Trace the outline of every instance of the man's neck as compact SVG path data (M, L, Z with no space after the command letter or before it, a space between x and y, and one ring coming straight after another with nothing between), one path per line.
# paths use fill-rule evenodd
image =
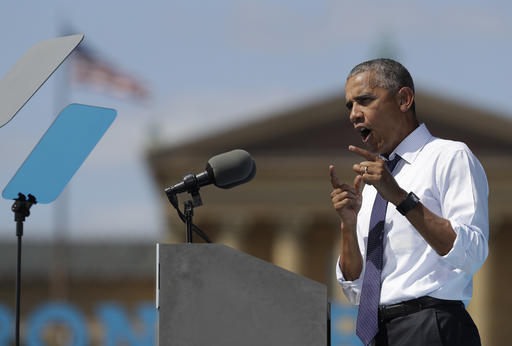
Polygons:
M389 157L394 150L413 132L419 127L419 124L415 117L413 122L411 122L410 126L409 126L407 131L404 131L404 133L401 137L401 138L393 147L389 152L379 154L387 160L389 159Z

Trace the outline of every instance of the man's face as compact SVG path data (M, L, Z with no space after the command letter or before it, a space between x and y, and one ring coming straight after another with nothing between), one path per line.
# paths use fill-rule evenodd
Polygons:
M401 141L404 138L401 129L405 120L405 116L400 110L399 98L394 94L383 88L375 87L372 79L373 71L367 71L353 76L348 80L345 87L346 99L346 105L350 113L350 121L361 135L362 140L369 150L375 153L382 154L390 154Z

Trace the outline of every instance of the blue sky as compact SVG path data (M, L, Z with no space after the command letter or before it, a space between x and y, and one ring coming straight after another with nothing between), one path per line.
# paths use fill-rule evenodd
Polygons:
M83 86L72 85L65 98L57 94L57 83L63 71L56 72L9 124L0 129L0 189L4 187L49 125L58 111L68 103L75 102L111 107L118 110L118 118L73 179L67 192L69 237L76 240L89 239L119 240L125 239L154 241L160 239L164 228L161 200L163 187L151 181L143 154L151 142L174 143L282 109L343 91L345 76L352 66L391 47L399 60L409 68L418 87L510 117L512 105L509 88L512 56L512 5L505 1L326 1L284 0L150 1L140 2L91 0L84 2L56 1L4 1L0 6L0 75L4 74L30 46L40 41L58 36L61 25L71 25L77 33L85 33L83 44L93 48L122 71L137 77L150 87L152 98L142 103L101 94ZM36 205L26 224L25 239L53 240L56 208L52 205ZM16 239L10 201L0 200L0 239Z

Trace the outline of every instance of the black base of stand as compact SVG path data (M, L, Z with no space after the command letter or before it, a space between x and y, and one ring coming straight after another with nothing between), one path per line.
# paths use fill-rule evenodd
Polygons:
M30 208L32 205L37 203L36 198L32 195L28 193L28 200L23 193L18 193L18 197L15 201L11 208L15 215L17 243L17 260L16 283L16 310L15 333L15 345L20 346L20 318L21 284L21 259L22 245L23 227L23 223L30 214Z

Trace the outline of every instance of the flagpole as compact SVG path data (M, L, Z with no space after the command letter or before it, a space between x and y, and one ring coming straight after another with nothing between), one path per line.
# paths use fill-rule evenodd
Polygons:
M71 183L64 190L58 199L53 204L53 242L52 267L51 276L49 282L49 291L50 295L53 299L64 300L68 297L68 271L67 262L70 221L70 209L69 211ZM70 84L70 63L68 58L60 67L56 76L55 85L54 108L54 117L55 119L62 109L68 104L71 97ZM68 35L65 27L60 20L60 26L58 30L60 36Z

